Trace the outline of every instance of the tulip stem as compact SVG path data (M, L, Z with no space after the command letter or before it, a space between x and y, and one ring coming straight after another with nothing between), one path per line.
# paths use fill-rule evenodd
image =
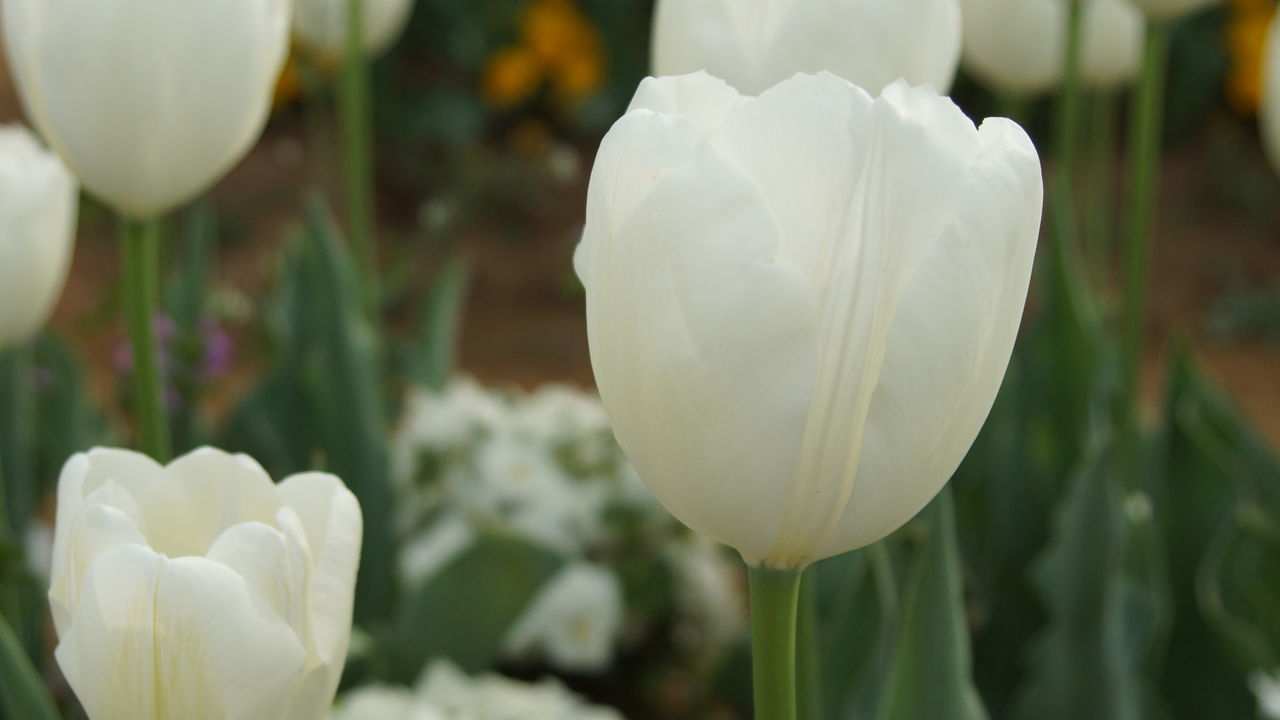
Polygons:
M11 532L13 538L20 539L24 536L33 501L33 496L36 412L35 379L35 347L33 342L24 342L0 354L0 373L7 385L6 413L0 421L0 434L3 438L0 462L4 467L4 477L0 479L0 505L4 510L4 530Z
M167 412L165 407L157 338L154 330L159 298L159 253L160 223L158 218L141 221L123 220L121 230L122 287L124 310L131 342L133 364L132 373L134 407L142 451L160 462L167 462L170 456L170 442Z
M1154 221L1154 203L1157 190L1157 175L1162 137L1162 113L1164 101L1165 79L1171 32L1168 23L1152 22L1147 28L1141 76L1134 100L1130 130L1129 224L1124 256L1125 272L1123 369L1121 406L1122 426L1129 432L1136 431L1138 414L1138 384L1143 353L1150 247Z
M363 0L347 0L348 17L344 65L339 99L341 107L348 231L353 250L359 267L364 299L371 314L376 312L378 301L377 264L372 213L373 201L373 168L371 155L370 126L369 67L363 44Z
M1112 197L1114 191L1116 142L1117 97L1115 91L1104 89L1096 93L1093 99L1093 109L1090 125L1091 146L1089 176L1086 186L1088 215L1088 229L1087 258L1096 282L1103 287L1107 286L1114 229Z
M824 717L823 694L819 669L821 658L818 638L820 633L817 594L817 575L811 571L803 574L799 595L797 619L797 680L798 684L797 713L798 720L819 720Z
M749 572L755 713L756 720L795 720L797 705L796 682L796 632L801 570L792 570L751 567Z

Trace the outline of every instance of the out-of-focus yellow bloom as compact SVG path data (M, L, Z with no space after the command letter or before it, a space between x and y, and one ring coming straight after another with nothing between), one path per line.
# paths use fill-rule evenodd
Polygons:
M499 108L506 109L516 106L530 99L540 87L543 77L543 70L535 54L528 48L521 46L509 46L501 49L493 54L488 62L484 79L484 95L489 103Z
M1231 62L1227 83L1227 95L1232 108L1243 114L1252 114L1257 111L1260 100L1262 61L1267 33L1271 20L1278 10L1275 0L1230 0L1231 12L1226 28L1226 36Z
M603 47L596 29L571 0L533 0L520 19L520 44L499 49L488 61L483 80L485 97L494 106L507 109L528 101L545 85L550 86L555 100L563 107L571 107L597 91L605 79Z
M273 99L273 112L277 112L303 97L303 89L297 53L292 51L277 81Z

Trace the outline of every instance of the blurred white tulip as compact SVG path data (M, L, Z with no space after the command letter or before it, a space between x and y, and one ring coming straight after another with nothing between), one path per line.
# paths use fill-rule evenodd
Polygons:
M1218 3L1222 0L1133 0L1134 4L1142 10L1148 18L1158 21L1169 20L1194 12L1210 5Z
M1035 94L1055 88L1062 80L1069 7L1069 0L962 0L965 36L963 62L966 69L994 89L1019 94ZM1083 82L1094 87L1115 87L1134 79L1139 68L1145 22L1142 15L1129 0L1083 0L1083 22L1080 72Z
M351 628L353 592L361 543L362 519L357 501L336 476L314 473L295 475L276 485L252 459L212 449L200 449L163 467L141 454L120 450L98 449L69 459L59 480L50 602L60 642L55 653L61 669L92 720L252 720L325 718L343 669Z
M349 0L294 0L294 31L297 37L310 48L330 57L341 57L345 51ZM362 0L362 21L363 49L370 55L380 54L389 48L398 39L405 27L413 7L413 0Z
M0 126L0 351L22 343L36 333L47 321L65 284L74 245L78 205L78 188L74 178L56 156L44 150L30 132L20 126Z
M794 77L751 99L705 73L643 81L631 108L603 140L590 184L586 226L575 262L587 291L587 319L593 369L619 441L650 489L675 516L696 530L737 549L751 565L791 568L872 543L906 522L936 494L968 451L991 406L1006 369L1023 310L1040 222L1043 192L1038 154L1024 131L1009 120L991 118L978 129L952 102L929 89L893 84L877 99L831 74Z
M275 84L287 52L290 0L2 0L5 42L23 105L35 126L89 190L126 216L141 219L155 216L195 197L219 179L245 154L262 131L271 103Z
M1277 14L1269 29L1263 63L1261 101L1259 111L1261 127L1265 147L1276 170L1280 173L1280 14Z
M761 0L752 3L739 0L658 0L653 39L653 73L658 76L682 74L702 70L723 78L743 93L755 95L798 72L829 71L875 93L900 78L911 84L930 84L945 94L953 81L961 50L961 15L958 0Z

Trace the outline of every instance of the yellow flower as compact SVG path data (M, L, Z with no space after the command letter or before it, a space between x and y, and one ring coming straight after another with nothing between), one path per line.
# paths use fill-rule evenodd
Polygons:
M1225 30L1231 62L1226 89L1229 103L1238 112L1245 114L1256 113L1260 101L1262 61L1268 27L1276 11L1275 0L1231 0L1232 11Z
M537 57L529 48L521 46L510 46L497 51L489 60L484 74L483 89L486 100L496 107L506 109L514 107L530 99L538 91L544 76L543 69Z

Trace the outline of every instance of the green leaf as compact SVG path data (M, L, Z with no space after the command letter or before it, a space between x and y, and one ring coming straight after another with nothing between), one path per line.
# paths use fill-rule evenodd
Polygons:
M6 620L0 615L0 707L3 711L0 716L25 720L58 720L59 716L47 689Z
M904 603L901 626L896 640L887 693L878 716L884 720L984 720L988 717L972 681L969 632L964 609L962 580L952 501L949 489L944 489L928 510L924 545L916 559Z
M899 594L890 549L895 540L889 539L866 548L818 562L806 572L806 582L812 586L819 621L816 635L821 706L828 720L871 717L878 706L889 668L890 653L897 620Z
M1020 690L1014 704L1014 717L1027 720L1131 720L1141 717L1143 685L1135 666L1133 646L1125 632L1130 606L1124 570L1127 528L1114 487L1108 476L1108 457L1097 447L1084 458L1079 469L1072 478L1069 492L1054 518L1052 539L1034 569L1034 581L1048 610L1049 624L1034 645L1027 682Z
M563 564L563 558L556 553L512 536L487 534L478 536L475 542L439 571L425 579L404 601L395 624L395 635L387 642L392 679L402 682L412 682L431 659L447 656L466 671L477 672L491 668L498 658L507 632L543 586Z
M460 258L455 258L446 264L435 277L423 307L411 353L410 377L425 388L441 391L453 373L457 354L458 337L470 281L470 264Z
M1177 621L1169 638L1161 675L1161 691L1169 703L1171 717L1191 719L1206 717L1251 717L1256 703L1247 683L1248 672L1258 668L1270 670L1280 664L1280 527L1280 464L1220 393L1205 380L1186 351L1175 352L1169 384L1160 491L1156 497L1156 513L1165 541Z
M387 420L384 405L384 384L378 335L364 308L350 253L323 201L315 196L307 204L305 231L296 236L282 271L280 292L268 310L268 324L276 343L274 360L263 381L238 408L225 432L231 448L248 450L278 477L295 472L322 468L340 476L360 501L365 531L356 597L356 619L366 625L387 619L395 592L393 568L395 554Z
M381 365L376 332L364 311L355 265L324 202L316 195L307 204L307 240L302 255L302 271L297 310L305 338L300 377L317 448L324 453L330 470L340 476L360 501L365 531L356 601L356 617L365 620L386 616L393 594L394 544L388 434L384 412Z

